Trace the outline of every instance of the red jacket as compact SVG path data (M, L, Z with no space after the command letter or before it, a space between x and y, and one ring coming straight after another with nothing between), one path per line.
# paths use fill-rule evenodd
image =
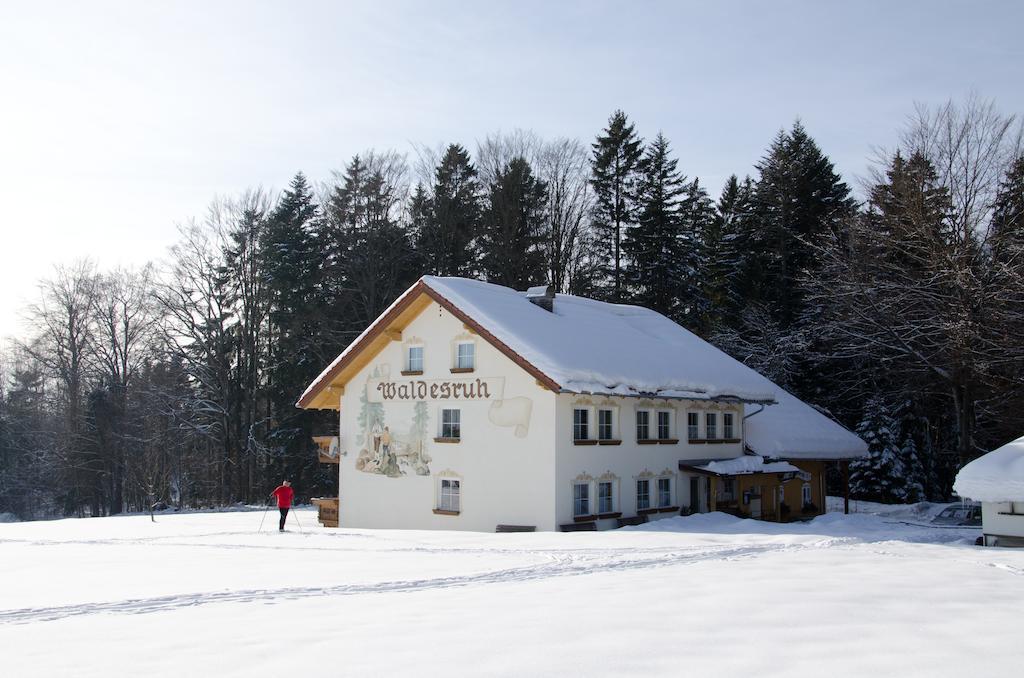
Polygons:
M276 488L270 495L277 497L278 507L281 508L286 508L290 507L294 496L293 488L283 485Z

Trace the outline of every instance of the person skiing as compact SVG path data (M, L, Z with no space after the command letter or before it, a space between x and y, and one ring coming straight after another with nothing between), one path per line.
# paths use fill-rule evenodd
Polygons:
M294 491L289 480L284 480L281 485L273 490L270 496L276 497L280 514L279 531L283 532L286 520L294 495Z

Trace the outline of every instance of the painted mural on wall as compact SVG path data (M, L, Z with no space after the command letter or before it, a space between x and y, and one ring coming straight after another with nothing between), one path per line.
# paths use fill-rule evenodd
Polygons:
M375 377L371 376L367 382L365 398L378 405L389 402L437 400L446 401L490 401L488 420L496 426L512 428L515 437L522 438L527 437L532 411L532 399L520 396L508 398L504 397L505 378L501 377L458 379L406 379L394 380L386 375Z
M384 404L369 397L370 381L384 377L387 369L379 366L373 370L366 387L360 397L360 412L358 418L360 450L355 463L356 470L392 477L400 477L410 473L423 476L430 475L429 464L431 460L426 448L429 419L426 401L414 401L412 420L408 423L398 423L387 419Z
M360 408L357 420L359 452L355 462L355 470L398 478L410 474L426 476L432 474L429 465L432 460L427 449L430 424L428 401L490 401L487 418L495 426L512 429L513 435L519 438L527 437L532 411L532 399L525 397L504 398L504 381L503 377L434 380L414 379L392 379L389 365L383 364L373 368L359 397ZM412 403L412 420L396 420L394 406L386 410L385 403Z

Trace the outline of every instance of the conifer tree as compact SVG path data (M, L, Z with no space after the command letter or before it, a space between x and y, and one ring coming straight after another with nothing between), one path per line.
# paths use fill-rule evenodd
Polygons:
M871 501L889 503L902 501L905 497L905 481L906 469L903 463L903 452L900 444L898 426L890 410L879 396L873 396L865 403L862 418L855 431L868 445L868 455L850 463L850 488L852 496Z
M639 165L643 152L643 140L639 138L624 112L617 110L611 116L607 126L592 145L592 184L595 194L594 226L604 246L605 272L611 284L610 299L618 302L624 295L624 284L622 273L622 244L626 229L634 222L636 193L639 176Z
M741 267L741 257L744 253L741 246L740 237L742 220L748 217L751 181L748 176L742 185L735 175L731 175L724 186L712 218L707 221L700 235L700 270L699 279L701 300L706 304L699 327L703 336L707 337L723 329L727 318L734 316L730 311L737 308L732 291L736 271Z
M692 330L701 331L707 325L706 316L710 309L710 301L704 294L704 290L702 286L708 254L704 249L703 237L716 227L717 216L714 204L700 183L697 177L686 185L680 213L682 245L679 254L681 258L679 262L681 279L679 290L681 313L678 320Z
M297 476L301 468L310 464L314 421L313 413L295 407L294 402L322 367L322 356L318 347L322 304L317 294L319 271L318 261L313 249L314 225L319 211L305 175L298 172L268 217L262 243L265 284L270 303L268 329L268 357L266 376L271 422L267 442L280 464L278 471L290 476Z
M435 275L472 277L478 269L474 243L479 227L482 209L481 192L476 170L467 151L460 144L450 144L435 170L435 181L429 210L424 210L425 218L419 231L416 248L427 270Z
M547 196L546 185L535 177L529 164L524 157L515 157L497 173L494 184L489 188L488 205L482 221L479 240L480 264L488 281L517 289L523 289L544 282L546 277L546 261L543 249L546 240L544 229L546 222L544 212Z
M990 231L990 239L995 261L1005 262L1015 255L1020 256L1024 247L1024 154L1014 161L1000 185L994 207Z
M623 246L627 256L626 277L632 300L636 303L679 320L685 313L688 294L687 286L694 273L695 256L693 234L684 231L682 203L688 188L685 179L677 169L677 159L670 157L669 141L660 132L646 150L641 162L642 172L636 191L637 211L637 225L630 229Z
M760 174L754 193L754 218L747 222L746 245L750 254L741 273L739 296L745 299L766 303L773 309L783 327L792 324L804 309L803 296L799 282L803 273L818 266L812 247L828 234L837 231L852 214L855 206L848 187L798 120L789 132L780 132L757 168Z

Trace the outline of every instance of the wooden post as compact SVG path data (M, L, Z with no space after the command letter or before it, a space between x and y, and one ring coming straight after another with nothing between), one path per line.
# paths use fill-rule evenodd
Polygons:
M844 514L849 514L849 495L850 491L849 472L849 461L844 459L841 463L844 480Z
M717 476L710 476L710 494L708 503L710 512L713 512L717 510L717 483L718 481Z

